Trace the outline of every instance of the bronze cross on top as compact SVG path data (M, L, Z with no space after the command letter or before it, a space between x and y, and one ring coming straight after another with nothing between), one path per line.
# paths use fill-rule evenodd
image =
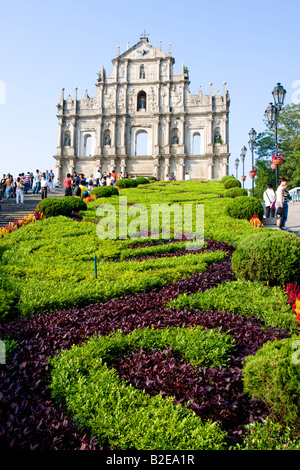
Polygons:
M141 38L145 38L145 39L150 35L146 33L146 30L143 30L145 31L141 34Z

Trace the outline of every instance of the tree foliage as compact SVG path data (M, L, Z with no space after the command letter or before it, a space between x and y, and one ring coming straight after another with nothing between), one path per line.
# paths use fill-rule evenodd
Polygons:
M288 189L300 186L300 104L290 104L283 107L279 115L278 124L278 153L284 157L284 161L280 169L280 176L285 177L288 181ZM261 198L267 183L275 184L275 171L270 169L269 164L275 151L275 130L268 125L265 120L266 129L258 134L257 138L255 151L257 156L255 168L258 172L256 180L256 189L255 196Z

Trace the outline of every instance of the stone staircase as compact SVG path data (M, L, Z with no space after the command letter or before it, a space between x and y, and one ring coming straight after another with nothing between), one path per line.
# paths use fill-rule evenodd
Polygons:
M5 227L8 223L19 219L23 219L27 215L33 212L41 200L41 193L36 194L32 194L31 190L26 194L24 194L24 204L16 204L16 200L15 197L7 199L3 199L0 205L0 227ZM60 189L56 189L58 190L53 190L49 193L48 191L48 197L59 197L59 198L64 196L64 190Z

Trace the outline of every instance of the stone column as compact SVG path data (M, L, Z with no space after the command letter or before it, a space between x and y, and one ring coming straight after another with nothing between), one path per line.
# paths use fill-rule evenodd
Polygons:
M212 179L213 173L212 169L213 171L213 167L212 162L208 162L207 174L207 178L210 182Z
M164 166L164 180L166 179L167 175L170 176L170 165L169 158L167 157L165 157Z
M227 156L223 156L222 161L222 177L227 175L228 173L228 158Z
M168 154L170 153L170 119L171 118L167 117L165 123L165 137L164 135L165 140L164 145L165 149L165 153Z
M121 121L120 136L120 147L121 155L125 155L126 153L126 149L125 145L126 139L126 116L123 116Z
M178 179L181 181L185 180L184 179L184 170L185 160L184 158L180 158L179 162L178 163Z
M121 160L121 173L123 177L124 177L126 169L126 160L127 159L123 158Z
M154 122L155 122L154 126L153 131L154 153L155 156L159 155L159 141L160 123L160 119L157 117Z
M102 117L101 115L99 118L98 116L98 125L96 129L96 143L95 154L98 155L102 155L102 126L103 122Z
M115 155L116 153L116 117L112 118L112 122L111 139L111 151L112 155Z
M55 179L60 181L61 183L61 160L59 159L57 160L56 161L56 166Z
M153 176L155 176L158 180L159 178L159 162L158 158L155 158L154 161L154 167Z
M59 117L58 120L58 125L57 142L57 155L60 155L62 150L62 117Z

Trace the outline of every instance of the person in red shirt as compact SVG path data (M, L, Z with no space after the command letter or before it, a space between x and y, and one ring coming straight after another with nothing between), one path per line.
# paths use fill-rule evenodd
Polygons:
M65 196L72 196L72 182L71 175L68 173L66 178L65 179L64 183L65 185Z
M111 181L113 184L113 186L115 186L117 181L118 177L114 170L113 171L111 174Z

